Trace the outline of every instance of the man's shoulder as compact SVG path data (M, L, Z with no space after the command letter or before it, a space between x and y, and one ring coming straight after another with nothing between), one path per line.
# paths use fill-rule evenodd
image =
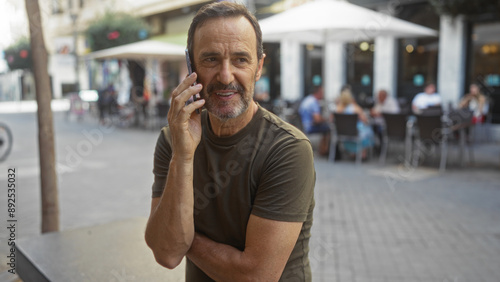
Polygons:
M317 100L316 99L313 95L309 95L307 96L302 100L301 105L304 106L310 106L311 104L315 104Z
M427 97L424 95L428 95L424 92L419 92L421 93L418 93L414 96L413 101L422 100L420 99L424 99Z
M272 133L286 138L287 137L292 139L301 140L308 140L306 136L303 132L293 125L285 121L271 112L261 107L262 113L262 122L267 125L263 127L268 129L265 130L271 130Z
M414 98L421 97L424 95L426 95L426 93L424 92L420 92L416 94Z

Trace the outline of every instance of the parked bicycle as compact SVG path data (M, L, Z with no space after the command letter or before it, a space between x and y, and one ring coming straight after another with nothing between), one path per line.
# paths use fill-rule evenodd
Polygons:
M12 133L9 127L4 123L0 123L0 162L2 162L6 159L10 152L12 148L13 140Z

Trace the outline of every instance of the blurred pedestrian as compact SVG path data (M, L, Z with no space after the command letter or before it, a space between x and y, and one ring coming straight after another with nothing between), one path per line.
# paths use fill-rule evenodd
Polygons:
M105 119L109 117L117 106L117 103L116 92L113 85L109 84L105 89L98 91L98 99L97 103L99 112L99 120L101 124L105 124Z
M134 108L134 126L145 126L148 116L147 108L149 104L149 100L150 96L147 87L145 87L146 72L143 66L137 62L133 61L129 61L129 75L132 82L132 86L130 90L130 100L133 104Z
M194 17L188 32L188 48L194 71L172 92L172 102L168 117L168 126L163 129L158 139L154 156L154 178L151 212L146 231L145 237L158 262L165 267L174 268L186 257L186 281L311 281L311 271L308 256L314 197L315 174L312 149L310 143L302 132L256 104L252 98L256 81L260 79L264 58L261 31L257 20L243 5L230 2L216 2L202 7ZM199 93L202 99L186 105L187 100ZM195 110L205 107L200 114Z

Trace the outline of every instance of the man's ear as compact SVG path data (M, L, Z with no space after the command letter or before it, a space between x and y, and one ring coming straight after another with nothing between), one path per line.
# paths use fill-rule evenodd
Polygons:
M255 77L255 81L258 81L260 78L262 74L262 72L264 60L266 56L266 54L263 54L262 58L259 60L258 65L258 66Z

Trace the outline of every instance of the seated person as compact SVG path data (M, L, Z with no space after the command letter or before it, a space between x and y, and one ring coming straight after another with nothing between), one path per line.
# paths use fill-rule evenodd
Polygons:
M479 86L476 84L471 84L470 86L469 93L465 95L462 99L459 104L459 108L467 108L473 112L473 116L472 123L475 124L479 123L483 123L486 116L488 112L488 106L487 99L485 95L481 93Z
M377 94L374 107L371 109L370 114L373 118L373 126L376 134L381 137L383 127L384 129L385 124L382 113L396 114L400 112L400 108L398 103L393 97L389 96L386 90L380 90Z
M315 87L314 92L306 97L301 103L299 107L299 112L302 122L303 130L306 134L317 133L324 133L319 147L319 153L322 155L327 155L329 148L330 128L327 121L321 114L321 109L319 101L323 99L324 95L323 87L319 85Z
M374 136L372 129L369 125L368 119L363 110L356 102L354 98L350 89L346 88L341 92L336 110L337 113L352 114L358 114L358 119L357 128L361 138L362 155L364 159L366 156L366 148L373 146L373 142ZM344 149L348 152L354 155L357 151L357 143L350 141L346 141L343 144Z
M424 92L419 93L413 98L412 103L412 109L415 114L421 114L423 110L433 106L440 106L442 101L441 100L441 96L437 93L436 92L436 88L435 84L430 83L432 84L427 84L424 89Z

